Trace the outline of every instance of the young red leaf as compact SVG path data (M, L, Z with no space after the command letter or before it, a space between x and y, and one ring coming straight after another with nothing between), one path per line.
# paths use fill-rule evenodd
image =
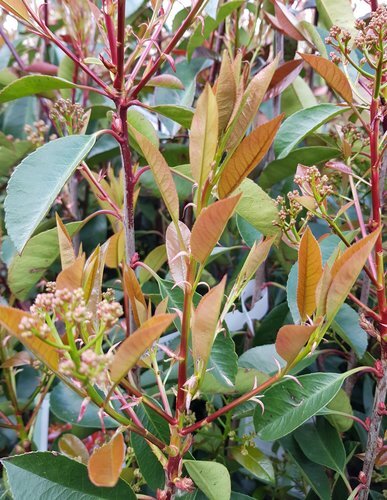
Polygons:
M179 287L184 289L187 276L187 265L188 255L187 253L189 249L191 233L188 227L183 222L179 221L178 224L180 231L181 240L179 237L175 224L171 223L168 227L166 233L166 248L169 266L172 277L175 282Z
M145 298L142 292L141 287L133 270L130 266L125 266L124 271L124 288L129 297L130 302L132 309L134 319L137 326L140 326L141 322L140 319L142 316L140 313L141 306L139 307L140 303L146 310L146 303Z
M286 325L281 327L276 338L276 349L279 355L289 364L290 364L294 361L317 327L316 325L311 326L309 325Z
M296 60L291 60L284 63L276 70L271 81L268 89L264 97L264 101L270 99L282 93L296 78L300 72L302 68L302 59L294 59Z
M226 50L224 50L219 75L214 88L218 110L218 124L220 133L226 128L228 124L233 111L237 93L235 77L234 78L233 68L228 54Z
M61 262L62 270L66 269L69 266L74 263L76 257L71 238L66 228L58 214L56 212L56 218L59 246Z
M273 141L278 130L284 115L281 115L255 128L240 144L225 165L219 181L218 188L219 197L224 198L234 191L249 174L259 163L263 158L269 149Z
M194 258L202 264L204 264L223 232L229 219L233 214L241 196L241 194L233 197L217 201L208 207L203 209L193 227L191 237L191 252Z
M82 287L82 279L83 271L85 263L85 255L83 254L78 257L75 260L72 264L61 271L58 275L56 281L56 285L57 289L63 289L74 290Z
M172 322L176 315L172 314L161 314L151 318L143 323L138 329L121 343L113 359L111 370L111 377L114 383L118 383L136 364L140 358L152 345Z
M307 317L312 315L316 308L316 289L321 277L323 271L322 266L322 260L321 251L318 243L312 233L309 226L303 235L300 243L298 259L298 275L297 298L297 303L302 322L307 319Z
M293 39L298 41L302 41L306 40L306 39L302 31L299 27L298 22L296 18L287 8L282 2L274 1L276 19L282 31L288 36Z
M193 316L192 327L192 353L195 365L195 371L198 370L200 375L205 371L215 336L217 328L220 313L220 309L224 295L226 280L226 275L220 283L211 289L207 294L203 296Z
M322 275L318 284L316 288L316 303L317 307L316 312L317 317L324 316L326 312L326 304L328 291L332 280L331 270L327 262L324 267Z
M324 78L328 85L342 97L347 103L351 104L353 100L353 96L351 87L346 76L336 64L322 57L310 54L300 54L303 59L323 78Z
M107 487L114 487L118 481L122 468L125 456L126 447L122 433L118 433L106 444L102 445L100 448L96 448L90 457L88 463L88 472L90 481L96 486Z

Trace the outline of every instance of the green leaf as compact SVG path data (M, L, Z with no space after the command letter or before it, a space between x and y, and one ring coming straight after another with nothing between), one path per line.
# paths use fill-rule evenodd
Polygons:
M28 241L22 254L15 254L10 264L8 271L8 284L13 294L20 300L26 300L34 286L38 283L46 271L56 260L59 256L59 243L58 238L57 229L56 227L40 233L33 237ZM76 222L65 225L67 230L72 237L82 226L84 222Z
M153 125L144 114L134 109L129 109L128 112L127 119L129 130L130 141L133 147L141 154L141 150L134 136L131 132L133 130L139 133L147 138L154 146L159 147L159 141L157 133Z
M307 82L302 78L299 75L295 80L290 86L285 89L281 95L281 107L284 111L286 116L289 116L298 111L302 109L317 105L317 100Z
M278 439L290 433L305 422L328 404L337 393L346 377L353 373L353 371L342 374L330 373L309 374L298 377L301 386L292 380L285 380L265 391L265 397L264 399L265 409L263 416L260 408L257 408L254 415L254 423L256 431L259 437L264 440L270 441Z
M67 500L71 499L94 500L102 499L117 500L124 498L130 500L136 500L134 492L126 482L120 479L114 488L102 488L94 486L89 480L86 466L62 455L46 452L38 452L14 456L2 461L6 471L11 492L14 500L24 500L32 496L41 500L53 498L57 500Z
M288 436L281 438L280 442L282 446L291 457L298 467L302 474L321 500L331 500L330 484L327 476L323 468L317 464L312 462L306 458L295 439L292 435L288 435Z
M235 344L228 332L220 332L217 336L212 347L211 354L209 359L208 368L217 381L228 386L234 385L238 369L238 358L235 349Z
M268 164L260 176L258 183L264 189L269 189L275 184L295 174L299 163L306 166L310 166L325 162L339 156L340 152L338 149L330 147L312 146L297 149L291 152L284 158L280 160L275 160Z
M50 409L55 416L64 422L81 427L98 429L101 428L101 421L98 413L99 409L94 403L90 402L82 419L78 421L79 416L83 399L63 383L61 382L52 390L50 397ZM118 427L118 423L110 417L104 416L104 422L106 429L113 429Z
M349 417L353 415L353 412L349 396L347 394L343 389L342 388L327 406L324 410L323 415L330 423L334 427L340 432L345 432L349 430L352 426L354 421ZM342 416L342 413L347 414Z
M243 218L256 229L266 236L274 235L278 233L278 228L273 225L273 221L277 220L278 216L278 211L273 199L268 196L256 183L250 179L245 179L239 187L233 192L236 194L242 193L242 197L237 206L236 209L237 214Z
M342 474L345 467L346 459L346 455L343 443L338 432L323 418L318 418L316 425L312 423L304 425L295 431L294 435L297 442L308 459L314 462L334 470L340 474Z
M5 202L5 219L8 233L19 253L23 250L28 240L44 217L67 181L79 164L86 156L93 146L96 140L96 136L68 136L49 142L24 159L15 170L10 179L7 189L7 196Z
M209 500L229 500L231 495L231 481L229 473L225 466L216 462L188 460L184 460L184 465L186 468L188 473L199 489L207 496Z
M319 104L319 105L301 110L295 113L285 120L277 134L274 144L274 148L277 159L283 159L309 134L313 132L337 115L347 111L348 108L338 106L331 104Z
M334 25L347 29L353 34L356 32L354 28L355 23L355 19L351 3L346 0L316 0L316 5L321 21L328 30Z
M258 346L245 351L239 358L238 363L240 367L257 369L268 375L272 375L278 372L278 366L274 359L277 359L282 367L286 364L280 357L277 352L274 344L265 344L267 345Z
M32 143L28 141L7 141L0 145L0 176L6 176L10 173L10 169L19 163L26 155L32 151L34 147Z
M192 120L194 112L192 108L176 105L158 105L149 107L149 109L174 121L179 124L185 128L190 129Z
M45 94L53 90L78 88L78 86L71 82L58 77L43 75L28 75L12 82L0 91L0 103L4 103L10 101L20 98L37 94L40 95Z
M240 234L245 243L251 248L254 244L256 242L262 238L262 233L256 229L248 222L242 217L237 214L236 219L237 227Z
M235 447L231 448L231 455L236 461L260 480L266 483L274 483L275 477L274 469L270 459L258 449L252 446L248 446L244 448L240 447Z
M343 304L336 315L332 323L331 327L345 342L349 344L356 354L359 359L363 357L367 348L368 342L368 335L359 325L359 314L347 304Z

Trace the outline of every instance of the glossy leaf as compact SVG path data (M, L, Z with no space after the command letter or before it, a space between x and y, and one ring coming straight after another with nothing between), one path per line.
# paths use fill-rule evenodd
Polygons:
M232 66L229 56L226 50L224 50L218 78L216 82L215 90L215 94L218 110L218 126L219 132L222 132L227 126L233 111L236 98L237 89Z
M36 94L41 95L54 90L65 89L70 89L77 88L77 85L71 82L58 77L43 75L27 75L12 82L0 91L0 103L3 103L24 97L34 95Z
M301 375L298 379L301 385L292 380L285 380L265 391L265 399L264 397L265 411L263 415L260 408L257 408L254 415L254 423L256 431L259 437L264 440L273 441L287 435L305 422L328 404L338 392L344 380L352 372L348 372L344 374L324 373Z
M257 112L267 90L271 80L278 65L278 55L275 60L256 74L249 84L244 94L241 102L234 116L230 125L231 134L227 143L227 149L230 150L234 149L239 143L242 137L243 137Z
M231 492L231 482L229 473L226 467L219 463L211 461L206 461L184 460L184 465L189 475L197 486L206 496L210 500L218 500L222 497L222 500L230 500Z
M117 484L122 468L125 457L125 452L126 448L123 436L121 432L119 432L107 443L98 448L95 449L89 459L88 466L88 472L91 482L97 486L109 487L113 487Z
M132 334L122 342L114 356L111 368L111 378L116 384L134 367L139 359L152 345L160 336L171 323L176 316L173 314L160 314L149 319L145 322Z
M231 455L239 464L260 480L266 483L272 484L275 480L275 475L273 466L269 458L256 447L248 446L244 448L240 447L233 447L230 449Z
M67 500L71 498L82 498L82 500L90 500L120 498L131 500L136 500L136 496L128 484L121 479L115 487L107 489L94 486L89 480L86 466L57 453L43 452L36 452L13 456L2 461L6 470L9 484L12 495L15 500L24 500L31 497L32 491L35 498L52 498L54 490L56 500Z
M329 320L333 318L346 298L367 260L379 235L379 231L377 230L355 243L344 252L335 262L331 270L332 280L327 294L326 307L326 313Z
M67 181L80 163L87 155L95 143L96 136L79 135L60 138L50 142L41 147L24 159L15 170L10 179L7 189L7 196L5 200L5 220L8 233L19 252L23 250L28 240L44 217Z
M315 131L322 125L333 118L337 115L342 113L348 109L331 104L319 104L319 105L300 110L289 117L285 121L281 126L274 142L274 149L278 160L286 157L307 135Z
M230 388L237 383L238 369L238 358L236 353L235 344L230 334L226 332L220 332L216 337L211 349L206 376L209 374L224 387Z
M238 279L238 284L240 283L244 285L251 279L260 266L267 258L271 248L274 242L274 238L269 238L255 243L251 249L240 271Z
M318 243L308 226L301 239L298 258L298 274L297 297L297 303L302 322L313 314L316 308L316 288L319 282L323 272L321 251Z
M317 326L301 325L285 325L279 330L276 341L276 349L279 355L290 364L294 361L304 346L308 341L311 335L315 330Z
M191 237L191 251L194 258L203 265L220 238L225 228L228 221L233 214L240 198L240 194L227 199L217 201L208 207L204 208L197 219L193 227Z
M188 227L183 222L179 221L178 225L180 232L180 238L177 232L175 224L171 222L166 231L166 248L170 272L174 281L179 287L184 289L187 278L187 268L188 255L187 250L189 249L191 233Z
M282 32L292 39L299 41L304 41L305 37L300 28L298 22L296 18L283 3L275 0L274 4L276 19Z
M152 171L154 178L159 189L165 204L173 220L177 221L179 217L179 202L175 184L170 169L161 153L159 151L145 136L135 133L136 139Z
M281 115L257 127L242 141L225 165L220 178L218 186L218 191L220 198L224 198L234 191L259 163L264 158L272 143L279 128L283 115Z
M336 92L349 104L353 101L352 89L346 76L336 64L329 60L319 56L311 54L300 54L303 59L323 78L332 89Z
M226 281L226 275L221 282L204 295L201 300L193 315L192 324L192 354L195 366L201 376L206 369L208 360L217 330L221 305L223 300Z
M218 131L218 117L217 102L211 87L207 85L198 100L194 116L192 121L189 148L189 152L192 175L198 185L198 191L199 195L208 176L211 171L212 162L213 162L217 147Z

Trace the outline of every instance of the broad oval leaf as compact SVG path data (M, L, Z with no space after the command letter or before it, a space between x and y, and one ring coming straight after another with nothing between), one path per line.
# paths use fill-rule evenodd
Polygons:
M232 458L238 462L243 467L253 474L257 478L266 483L274 483L275 479L275 475L273 466L271 460L261 451L257 448L252 446L239 447L232 447L230 451Z
M323 270L322 265L322 257L319 245L309 227L307 229L303 235L300 242L298 260L298 274L297 297L297 303L302 322L313 314L316 308L316 289L322 275Z
M27 75L12 82L0 91L0 104L24 97L38 94L41 95L54 90L65 89L69 89L78 88L77 84L71 82L58 77L43 75Z
M192 121L189 148L190 163L193 177L198 184L198 192L200 196L205 181L210 173L213 160L217 149L218 129L218 114L216 98L210 86L207 85L198 100L196 110Z
M266 411L262 414L261 408L257 408L254 415L254 425L259 438L269 441L273 441L282 437L288 434L305 422L328 404L338 392L343 382L352 372L348 372L344 374L328 373L309 374L298 377L301 386L292 380L286 380L268 389L265 393L264 403Z
M126 448L123 436L121 432L118 432L108 443L101 446L100 448L96 448L90 457L88 463L88 472L91 482L97 486L109 487L113 487L117 484L122 468L125 457Z
M349 108L337 106L332 104L320 104L299 111L291 115L281 126L274 142L274 148L277 159L281 159L285 157L309 134L315 131L322 125L337 115L346 111Z
M53 491L56 500L66 500L80 498L87 500L122 498L130 500L136 500L136 496L128 484L121 479L116 486L108 489L95 486L89 481L86 466L57 453L45 452L35 452L20 455L16 455L2 461L6 470L12 496L16 500L24 500L32 495L36 498L53 498Z
M278 130L283 117L283 114L266 123L255 128L240 144L225 165L220 178L218 186L219 197L224 198L234 191L259 163L263 158L269 149L273 141Z
M219 284L214 287L206 294L202 298L194 313L192 323L192 353L195 364L195 371L198 370L200 377L206 369L208 360L217 330L217 327L219 319L220 309L224 295L226 280L226 275Z
M191 237L191 252L195 260L203 264L207 259L221 236L240 199L240 195L217 201L208 207L203 209L193 227Z
M187 264L191 233L188 227L182 222L178 220L178 225L180 234L177 233L176 225L172 222L168 227L166 231L166 248L170 272L174 281L179 287L184 289L187 276L187 271L188 267Z
M352 89L346 76L336 64L329 60L319 56L311 54L300 54L303 59L326 81L328 85L342 97L349 105L353 100Z
M231 492L231 481L229 473L226 467L219 463L211 461L206 461L184 460L184 465L186 468L189 475L200 490L206 495L209 500L230 500Z
M7 196L5 200L5 220L8 233L19 253L23 250L27 242L54 202L61 190L76 168L87 155L95 143L96 135L80 135L60 138L50 142L41 147L24 159L15 170L11 177L7 187Z
M174 319L176 315L172 314L160 314L149 319L145 322L132 334L122 342L114 356L111 369L111 378L116 384L133 368L139 359L171 323Z
M316 328L316 326L304 325L286 325L281 327L276 338L276 349L279 355L290 364L294 361L301 350L308 341L311 335Z

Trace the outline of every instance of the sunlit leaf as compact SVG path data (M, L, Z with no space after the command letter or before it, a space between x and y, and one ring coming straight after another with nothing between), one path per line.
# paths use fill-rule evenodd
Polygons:
M276 19L281 31L285 34L291 38L298 41L302 41L306 40L306 39L299 26L299 24L296 18L283 3L278 1L274 1Z
M173 314L161 314L151 318L142 324L137 330L121 343L113 359L111 370L111 378L116 384L134 367L139 359L171 323L176 316Z
M319 56L311 54L300 54L303 59L323 78L324 78L328 85L335 91L348 103L352 103L353 99L352 91L347 77L336 64L329 60Z
M264 453L254 446L249 446L243 447L240 446L236 447L232 447L230 450L232 458L238 462L243 467L260 480L266 483L274 483L275 477L274 469L271 461Z
M274 242L274 238L268 238L264 240L259 242L255 242L248 255L245 261L239 274L238 281L245 284L250 280L257 270L261 264L265 261Z
M316 328L316 326L304 325L284 325L279 331L276 340L276 349L279 355L290 364L294 361Z
M279 128L283 115L281 115L257 127L242 141L224 167L220 179L218 186L218 191L220 198L224 198L234 191L249 174L259 163L263 158L269 149Z
M233 197L218 201L203 209L193 227L191 237L191 251L194 258L199 262L203 264L209 256L214 247L220 238L224 230L229 219L233 214L237 204L240 199L240 194Z
M106 256L106 266L115 269L120 265L123 260L125 251L125 246L124 237L125 239L123 228L116 233L111 236L108 240L109 244L108 245Z
M91 482L97 486L112 487L117 484L122 468L125 456L126 447L122 433L118 433L107 443L98 448L97 447L89 458L88 467L88 472Z
M323 272L321 251L318 243L309 227L308 227L301 239L298 258L298 274L297 297L297 303L302 322L308 318L307 317L312 315L316 308L316 289Z
M156 273L165 262L166 262L167 258L166 250L166 246L164 244L156 247L151 250L144 260L144 264L148 265ZM141 285L148 281L152 276L144 267L140 267L138 277L139 281Z

